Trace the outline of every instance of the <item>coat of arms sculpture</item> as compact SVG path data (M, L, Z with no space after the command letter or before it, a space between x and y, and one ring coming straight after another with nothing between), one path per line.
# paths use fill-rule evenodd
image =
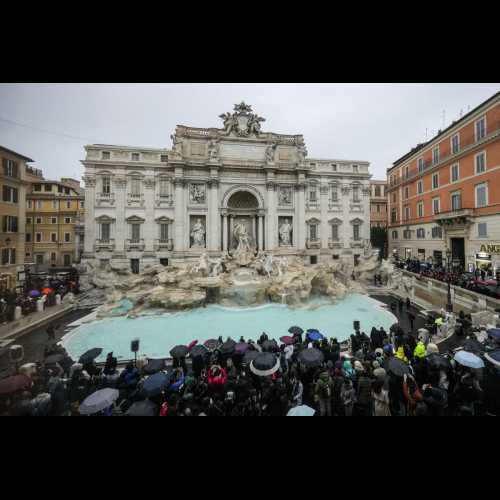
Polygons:
M265 122L265 119L252 112L251 106L246 104L242 101L241 103L234 106L234 111L232 114L228 112L218 116L224 121L224 128L223 135L230 135L232 132L238 136L247 137L253 135L258 136L261 131L261 122Z

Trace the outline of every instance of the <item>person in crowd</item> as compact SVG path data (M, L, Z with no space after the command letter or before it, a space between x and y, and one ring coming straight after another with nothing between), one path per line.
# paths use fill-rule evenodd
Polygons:
M319 404L320 416L331 416L332 414L331 406L332 398L333 386L333 382L331 377L329 373L325 370L320 374L314 390L315 401Z
M373 383L372 390L372 397L374 405L374 416L391 416L390 407L389 393L384 387L384 381L378 380Z

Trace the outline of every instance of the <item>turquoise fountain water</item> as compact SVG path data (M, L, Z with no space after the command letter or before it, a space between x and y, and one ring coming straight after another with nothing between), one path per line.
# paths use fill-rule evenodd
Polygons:
M397 319L379 302L362 294L353 294L335 304L319 304L309 303L308 307L293 309L281 304L267 304L262 306L245 308L230 308L213 305L188 311L142 316L134 319L123 317L115 317L81 325L69 333L62 339L62 343L72 357L76 359L87 350L96 347L103 347L103 353L96 361L104 361L107 353L113 351L117 359L131 359L130 342L133 338L140 337L140 355L151 357L167 357L170 350L176 345L186 345L195 339L202 343L210 338L221 336L225 339L229 336L237 341L241 337L257 340L264 330L271 338L279 339L282 335L288 335L287 331L290 326L297 325L304 329L315 328L328 337L336 337L340 341L347 339L353 331L353 320L360 320L362 330L369 334L371 328L383 326L387 331ZM121 305L127 310L127 304Z

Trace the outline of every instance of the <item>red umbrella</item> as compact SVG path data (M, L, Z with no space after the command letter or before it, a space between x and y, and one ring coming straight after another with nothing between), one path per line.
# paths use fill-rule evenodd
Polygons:
M192 348L196 345L197 345L198 341L198 340L195 340L191 342L187 347L190 352Z
M284 343L285 345L289 345L294 344L295 341L293 337L289 336L282 336L284 337L280 337L280 341Z
M29 388L32 384L32 380L28 376L24 375L15 375L6 378L0 381L0 394L7 394L15 392L21 389Z
M53 290L52 288L47 287L43 289L42 290L42 294L46 295L50 294Z

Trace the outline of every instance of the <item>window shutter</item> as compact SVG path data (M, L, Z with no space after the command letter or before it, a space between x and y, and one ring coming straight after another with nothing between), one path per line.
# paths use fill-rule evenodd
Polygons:
M7 232L7 216L4 216L3 219L3 232Z
M13 248L11 250L11 264L15 264L16 262L16 250L17 249Z
M17 162L13 162L13 177L18 178L18 164Z
M4 175L7 175L7 159L3 158L2 161L2 163Z
M18 203L18 189L13 189L13 199L14 203Z

